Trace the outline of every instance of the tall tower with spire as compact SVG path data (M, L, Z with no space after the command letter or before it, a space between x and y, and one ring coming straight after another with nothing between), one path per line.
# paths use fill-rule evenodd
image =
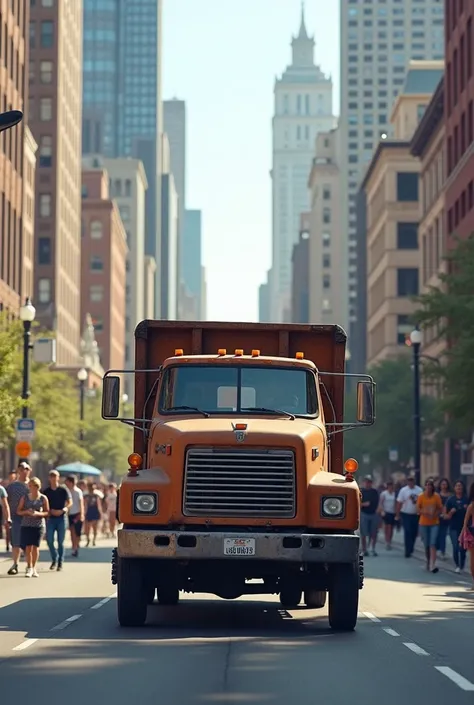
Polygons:
M307 31L304 7L302 4L299 33L291 39L292 60L282 75L275 80L274 95L272 181L272 265L268 280L270 309L270 319L275 322L289 322L291 309L291 279L293 246L298 240L301 213L310 211L310 197L307 185L315 150L315 141L318 133L330 131L336 124L332 109L333 97L332 81L315 62L315 40Z

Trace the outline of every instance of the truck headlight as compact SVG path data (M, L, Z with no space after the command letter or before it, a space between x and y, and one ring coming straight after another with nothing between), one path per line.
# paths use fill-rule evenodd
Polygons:
M135 492L133 498L133 508L135 514L150 515L157 513L158 498L156 493L152 492L144 493L146 492Z
M340 518L343 516L345 507L345 501L343 497L323 497L322 502L322 514L326 517L336 518Z

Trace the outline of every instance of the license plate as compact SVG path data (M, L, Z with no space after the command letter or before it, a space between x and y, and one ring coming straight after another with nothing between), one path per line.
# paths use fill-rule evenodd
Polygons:
M224 555L229 556L255 556L255 539L251 538L224 538Z

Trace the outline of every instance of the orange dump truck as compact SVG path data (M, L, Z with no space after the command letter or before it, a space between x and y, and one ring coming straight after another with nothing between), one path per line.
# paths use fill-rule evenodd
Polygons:
M365 375L357 384L357 419L343 424L346 334L339 326L155 321L140 322L136 330L134 419L120 419L134 425L134 450L119 490L117 513L122 525L112 563L112 580L118 591L118 621L123 626L140 626L146 621L147 607L156 597L161 605L177 605L180 592L215 594L229 600L248 594L277 594L284 608L295 608L303 598L307 608L323 607L329 595L329 621L333 630L354 630L357 621L358 595L363 583L363 566L359 551L360 492L352 474L358 468L355 460L343 458L343 430L374 423L374 382ZM120 384L125 371L109 371L104 379L102 415L106 419L119 419L121 400Z

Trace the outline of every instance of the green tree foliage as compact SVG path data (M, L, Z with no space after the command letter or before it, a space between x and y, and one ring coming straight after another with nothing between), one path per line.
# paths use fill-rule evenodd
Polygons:
M393 448L398 450L398 469L408 466L414 452L413 441L413 372L411 364L411 356L405 355L398 358L386 360L373 367L369 372L374 378L377 385L376 394L376 421L373 426L351 430L345 433L344 448L345 457L353 456L361 463L364 454L370 455L370 467L390 468L389 449ZM439 446L439 440L442 433L443 417L435 400L431 397L422 397L421 402L422 419L423 451L428 452ZM355 392L349 392L346 399L345 422L353 422L356 418L356 403Z
M474 238L463 241L457 241L456 247L447 257L447 273L440 276L440 285L432 288L418 298L419 308L416 314L416 320L424 327L432 327L437 333L437 338L449 340L450 345L438 366L433 366L432 374L438 377L442 387L442 407L449 416L456 428L455 432L458 438L470 431L474 426L474 404L473 400L474 376Z
M18 380L19 348L21 332L21 325L18 321L11 323L3 311L0 315L0 445L7 445L13 435L15 421L21 401L21 387L14 383Z
M133 450L133 431L131 427L116 421L106 421L101 418L101 394L94 398L87 398L85 402L85 419L84 440L85 446L90 454L92 464L101 469L112 470L118 477L128 470L127 458Z

